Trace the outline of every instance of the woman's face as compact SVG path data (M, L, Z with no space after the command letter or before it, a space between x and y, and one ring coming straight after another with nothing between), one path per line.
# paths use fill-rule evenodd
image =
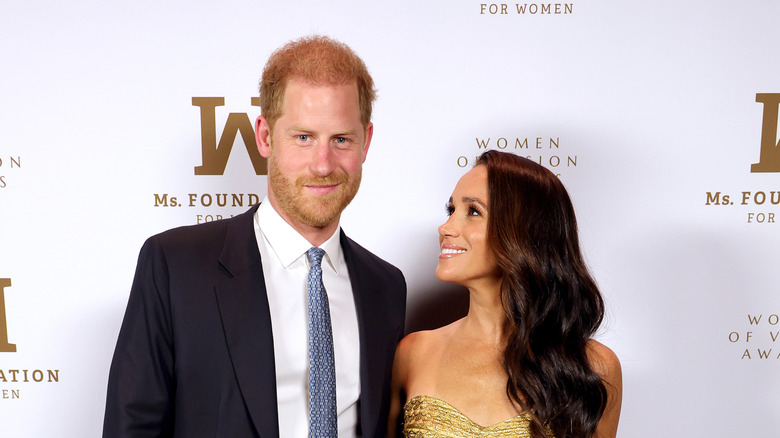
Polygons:
M488 245L487 227L489 214L487 172L486 166L478 165L464 175L457 184L447 205L448 219L439 229L440 252L436 275L440 280L463 285L471 288L484 286L493 287L500 283L500 272L493 254Z

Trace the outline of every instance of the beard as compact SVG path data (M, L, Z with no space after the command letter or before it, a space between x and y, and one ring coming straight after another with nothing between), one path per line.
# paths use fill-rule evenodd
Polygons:
M359 170L351 179L344 171L339 169L332 174L325 177L307 176L300 177L293 181L277 169L271 157L269 161L268 172L269 188L273 193L280 207L291 219L304 225L319 228L323 228L338 220L341 213L352 200L358 191L361 179L361 174ZM338 188L330 193L323 195L314 195L306 192L305 185L335 185L338 184Z

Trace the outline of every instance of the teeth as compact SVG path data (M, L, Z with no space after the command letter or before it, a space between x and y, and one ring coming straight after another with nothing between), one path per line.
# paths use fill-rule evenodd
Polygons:
M443 248L441 251L442 254L460 254L466 252L466 250L459 250L455 249Z

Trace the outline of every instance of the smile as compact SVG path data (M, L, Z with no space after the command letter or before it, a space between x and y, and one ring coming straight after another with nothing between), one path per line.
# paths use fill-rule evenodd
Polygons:
M465 251L467 250L461 249L456 249L446 248L442 248L441 253L442 254L459 254L467 252Z
M327 194L337 189L339 187L338 183L333 185L306 185L305 187L316 194Z

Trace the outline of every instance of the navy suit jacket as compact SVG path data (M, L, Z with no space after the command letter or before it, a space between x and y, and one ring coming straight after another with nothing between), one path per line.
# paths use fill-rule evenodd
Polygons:
M265 283L253 225L254 208L234 218L170 230L148 239L141 250L131 292L110 370L103 438L170 437L192 438L207 437L241 438L248 437L276 438L285 425L278 425L273 337ZM360 346L360 390L358 434L367 437L385 436L389 401L391 371L395 348L404 331L406 287L402 272L350 240L342 231L340 238L352 286L358 318Z

